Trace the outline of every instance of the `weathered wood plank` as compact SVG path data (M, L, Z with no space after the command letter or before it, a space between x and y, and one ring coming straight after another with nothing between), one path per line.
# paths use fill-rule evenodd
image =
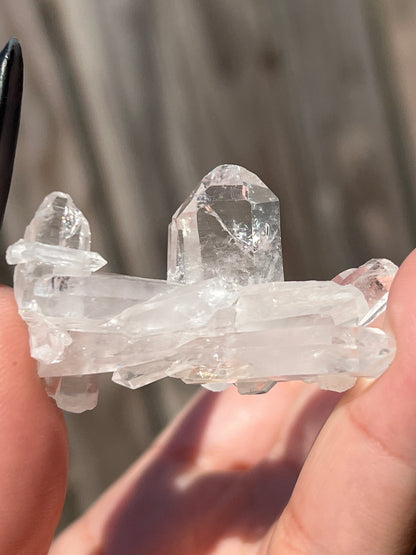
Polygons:
M303 185L311 213L312 231L316 241L316 250L320 250L319 263L325 268L336 269L372 256L387 256L400 261L411 248L412 239L397 161L394 156L386 113L361 2L338 0L332 3L303 1L278 3L281 34L284 33L289 68L288 83L293 104L294 125L297 135L296 149L302 159Z
M385 72L389 85L391 110L394 111L395 125L398 137L395 142L396 149L400 149L400 155L404 162L403 164L407 170L406 185L408 196L411 200L411 210L408 216L416 226L414 200L416 193L416 101L416 74L414 70L414 63L416 51L416 4L410 0L402 0L395 2L387 0L377 3L369 0L370 6L382 29L379 42L384 41L384 56Z

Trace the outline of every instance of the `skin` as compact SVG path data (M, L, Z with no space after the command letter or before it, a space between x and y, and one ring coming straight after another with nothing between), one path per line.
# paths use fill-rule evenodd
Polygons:
M268 394L257 397L241 397L232 389L220 394L200 393L152 446L96 503L55 541L50 550L51 555L78 554L222 554L393 554L410 553L415 540L416 500L416 324L416 250L404 262L392 286L385 327L393 329L399 350L390 368L377 381L362 381L343 396L300 383L279 384ZM45 394L29 355L27 331L17 314L12 292L8 288L0 288L0 495L2 510L0 522L0 553L47 553L62 508L66 485L68 445L62 416Z

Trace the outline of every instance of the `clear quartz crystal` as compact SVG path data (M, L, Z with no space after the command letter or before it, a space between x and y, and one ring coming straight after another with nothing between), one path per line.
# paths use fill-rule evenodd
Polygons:
M96 406L98 391L98 373L110 372L115 382L130 388L137 388L167 376L179 377L186 383L198 383L213 391L221 391L233 383L242 394L265 393L278 381L299 379L309 383L317 382L321 388L341 391L350 388L359 376L376 377L387 368L395 354L395 340L383 331L365 326L385 310L389 288L398 267L388 260L374 259L359 267L344 271L329 282L283 282L283 270L278 199L255 175L238 166L226 165L212 171L173 216L169 232L168 280L154 280L109 274L99 271L106 261L90 249L90 229L86 219L69 196L63 193L51 193L43 202L26 230L24 238L8 248L7 261L15 265L15 294L20 313L29 325L32 356L38 360L38 370L48 392L62 409L80 413Z
M18 264L15 271L15 292L21 314L28 324L30 335L32 357L50 364L65 355L66 349L72 342L65 325L56 325L46 316L41 303L48 301L49 289L45 292L45 284L49 283L59 290L70 276L87 276L107 263L99 254L90 252L91 235L88 221L67 194L55 192L45 198L25 232L24 238L10 247L7 252L7 261L11 264ZM72 412L81 412L95 407L98 395L98 384L96 376L71 376L50 379L45 385L48 392L56 401L59 407ZM65 319L68 309L56 314L61 321Z
M48 393L56 402L59 407L71 412L80 413L95 408L98 398L98 376L94 375L83 375L79 376L72 376L48 378L44 378L45 388Z
M28 243L36 242L54 246L67 247L83 251L89 251L91 243L91 236L89 223L82 213L75 205L70 196L64 193L59 192L55 192L48 195L41 204L36 212L35 216L26 230L24 236L24 240Z
M244 168L234 165L223 165L216 168L204 177L198 187L173 215L168 234L168 281L190 284L215 276L244 286L250 284L279 281L283 281L283 265L281 243L280 214L279 200L257 176ZM267 382L263 387L253 388L255 392L268 391L275 382ZM202 385L211 390L226 388L225 384L214 386L209 383Z
M201 281L213 277L221 277L242 285L262 282L279 281L283 279L283 269L281 243L279 200L256 175L239 166L231 165L221 165L205 176L198 187L174 214L169 229L168 280L187 284Z
M394 263L386 259L372 259L359 267L346 270L338 275L332 280L341 285L353 285L363 293L368 303L370 310L360 322L361 325L367 325L372 322L386 309L389 289L398 268Z

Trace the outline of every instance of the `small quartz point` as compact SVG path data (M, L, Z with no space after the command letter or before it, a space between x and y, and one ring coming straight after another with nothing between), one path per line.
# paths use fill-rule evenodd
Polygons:
M372 259L359 267L346 270L335 277L333 281L342 285L353 285L359 289L364 295L370 309L359 325L367 325L375 320L386 309L389 290L394 277L397 272L398 268L394 263L386 259Z
M105 261L99 254L90 252L91 235L88 221L74 203L69 195L55 191L45 198L25 232L24 238L10 247L7 252L7 261L11 264L18 264L15 273L15 292L21 314L28 324L30 335L31 353L34 358L53 362L57 353L63 354L72 340L66 330L54 325L45 318L36 299L43 300L42 295L38 290L47 282L55 282L56 286L72 275L87 275L105 265ZM48 392L56 401L59 407L72 412L81 412L96 407L98 395L98 384L96 376L65 376L56 378L45 384Z
M46 391L56 402L58 407L69 412L80 413L86 410L92 410L97 405L98 395L98 376L94 375L86 375L84 376L74 376L45 378L44 381Z
M186 383L198 383L213 391L221 391L234 383L242 394L266 393L278 381L299 380L319 384L321 388L342 391L352 386L358 377L377 377L387 368L395 354L395 340L388 333L366 326L385 310L389 288L398 267L388 260L374 259L359 267L342 272L331 281L284 282L280 232L279 200L254 174L238 166L226 165L212 170L174 215L169 230L168 280L154 280L110 274L101 271L106 261L90 249L90 230L87 220L68 195L55 192L46 197L26 230L24 237L8 248L6 261L16 265L14 277L15 293L20 313L29 326L31 353L38 362L38 371L47 391L63 409L78 413L93 408L97 402L99 373L110 372L115 382L133 389L168 376L182 379Z

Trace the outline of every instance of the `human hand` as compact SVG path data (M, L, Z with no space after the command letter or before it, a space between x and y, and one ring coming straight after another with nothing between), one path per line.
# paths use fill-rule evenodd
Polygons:
M279 384L268 394L257 397L242 397L232 389L220 394L201 393L138 462L93 505L89 511L61 535L52 546L50 555L103 553L126 554L260 554L409 553L414 542L416 503L416 301L413 291L416 280L416 254L415 250L403 264L392 287L387 317L397 339L398 352L389 370L375 382L362 382L344 395L320 391L313 386L295 382ZM34 364L28 360L26 332L15 314L9 291L0 292L0 308L4 297L9 295L2 321L15 323L0 332L0 381L3 385L0 400L2 411L0 442L11 455L1 460L0 500L11 503L8 525L1 537L13 539L0 545L0 553L43 553L56 525L56 513L62 504L66 471L66 445L62 419L44 393L36 376ZM21 487L19 468L24 468L24 483ZM24 403L16 392L24 388ZM37 502L25 506L28 496ZM7 473L12 479L2 480Z
M26 325L18 314L12 289L0 285L0 553L7 555L29 555L46 553L50 544L62 510L66 488L68 449L66 431L63 414L46 394L37 373L35 361L30 358L28 335Z

